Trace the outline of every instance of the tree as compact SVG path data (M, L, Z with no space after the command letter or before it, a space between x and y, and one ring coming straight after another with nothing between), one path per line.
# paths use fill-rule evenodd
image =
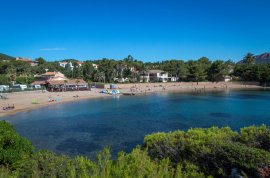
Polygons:
M15 84L16 78L16 72L14 68L12 67L10 67L7 71L7 76L9 79L11 85L13 86Z
M93 76L94 72L95 68L94 70L93 64L92 62L86 61L82 66L82 70L83 76L86 81L91 80L93 80Z
M103 59L100 61L99 62L99 72L101 72L105 75L103 77L105 82L105 80L108 82L113 82L114 78L117 77L117 61L113 60Z
M46 61L44 58L40 57L38 58L37 58L34 60L38 62L38 65L41 65L47 62Z
M65 91L67 91L67 82L69 81L65 80L64 79L64 83Z
M261 75L259 76L261 76L260 80L261 84L265 85L269 85L270 83L270 64L266 65L261 65L260 71Z
M200 61L200 63L197 61L188 61L187 66L188 64L188 80L193 81L199 82L200 81L205 81L207 77L207 72L206 74L207 70L206 72L205 67Z
M9 79L7 76L8 75L2 74L0 74L0 85L9 85L10 84Z
M214 82L215 81L220 81L224 80L225 75L229 74L228 73L228 67L223 61L219 60L218 60L214 62L213 62L210 68L209 69L208 73L209 79L210 80Z
M123 70L123 76L124 78L128 78L132 76L132 73L130 69L127 68Z
M12 168L16 168L19 164L23 164L23 163L26 159L30 157L30 156L33 152L33 147L31 143L27 140L19 135L11 125L4 121L0 121L0 167L3 166L9 166Z
M134 60L134 58L130 55L129 55L123 60L126 66L126 67L130 67L132 64Z
M161 62L160 67L163 70L169 73L169 76L172 76L178 78L182 81L182 80L186 80L187 74L187 68L185 63L183 62L185 61L179 60L167 60L169 61L165 61Z
M79 90L79 86L80 80L77 79L76 81L77 87L76 85L78 92Z
M243 59L243 63L249 64L253 64L255 61L254 55L251 53L247 53L244 57Z

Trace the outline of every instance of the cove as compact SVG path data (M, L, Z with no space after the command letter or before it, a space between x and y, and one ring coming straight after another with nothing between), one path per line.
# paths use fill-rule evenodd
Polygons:
M5 117L0 118L2 120L6 120L12 124L20 134L30 140L37 149L47 149L59 153L67 154L71 156L80 155L84 155L94 159L96 154L106 146L110 146L112 155L116 156L119 151L123 150L128 152L137 145L143 143L143 139L146 134L163 131L166 132L177 130L186 130L190 128L200 127L207 128L213 126L229 126L236 131L245 126L266 124L270 126L270 91L226 91L220 92L196 94L192 93L163 93L140 96L124 96L86 100L69 103L54 105Z

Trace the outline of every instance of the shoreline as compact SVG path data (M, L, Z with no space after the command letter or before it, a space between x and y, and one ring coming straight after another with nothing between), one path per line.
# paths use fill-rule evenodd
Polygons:
M5 96L9 97L8 98L12 95L12 100L8 99L4 100L1 100L5 102L1 102L0 105L1 110L0 111L0 119L5 116L14 115L21 112L29 111L42 108L45 107L60 104L69 103L77 101L87 100L89 99L106 98L111 96L109 95L100 94L98 89L98 91L83 91L61 92L53 92L55 93L46 92L44 93L40 91L30 92L23 92L11 93ZM29 96L36 96L39 95L38 100L39 104L32 104L32 100ZM5 111L4 112L2 108L13 104L15 105L15 109ZM61 100L57 101L49 102L48 99L50 95L52 99L53 98L61 98ZM23 101L29 101L25 104L22 104L21 100L19 100L23 97L21 96L24 95ZM16 101L15 102L15 96L21 98ZM73 96L77 96L76 95L80 96L78 98L74 98ZM27 96L29 97L27 100Z
M5 116L14 115L18 113L33 110L52 105L92 99L113 97L111 95L98 93L102 89L94 89L90 91L82 91L60 92L43 92L39 91L27 92L9 93L4 95L10 99L1 100L0 107L1 107L0 114L0 119ZM249 90L256 89L254 90L263 89L270 89L269 87L265 87L243 83L235 83L231 82L229 83L221 82L217 83L207 82L200 82L197 84L194 82L179 82L175 83L147 83L125 84L119 84L117 85L119 89L122 93L129 93L133 92L134 94L139 96L159 93L198 93L198 94L208 92L219 92L229 90ZM1 108L15 104L15 109L5 111ZM48 98L52 98L57 101L52 102L48 102ZM32 101L37 101L39 104L33 104Z

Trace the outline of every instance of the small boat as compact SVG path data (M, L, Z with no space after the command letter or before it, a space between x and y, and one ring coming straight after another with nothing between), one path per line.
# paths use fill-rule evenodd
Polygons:
M103 93L108 94L109 93L108 90L101 90L100 93Z
M113 90L109 93L113 95L121 94L122 93L118 90Z

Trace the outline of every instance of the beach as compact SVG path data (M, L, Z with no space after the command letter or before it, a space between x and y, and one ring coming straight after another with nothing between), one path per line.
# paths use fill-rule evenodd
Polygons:
M0 117L8 115L17 113L18 112L30 110L46 106L62 103L76 101L84 99L90 99L100 97L108 97L109 95L100 94L98 89L95 89L91 91L83 91L61 92L50 92L34 91L20 92L4 94L2 95L6 97L9 99L1 99L0 102ZM7 107L9 106L13 107L14 104L14 109L7 110L3 110L3 107Z
M49 92L39 91L8 93L2 95L9 99L0 99L0 117L24 111L35 109L46 106L68 102L79 101L79 100L106 97L112 97L111 95L105 94L101 94L100 91L102 89L93 89L90 91L81 91L59 92ZM254 83L225 82L212 83L212 82L179 82L175 83L148 83L116 84L117 88L123 93L127 94L140 95L153 93L164 92L190 92L201 93L209 91L217 91L239 89L259 89L264 88ZM13 109L3 110L4 107L10 107Z

